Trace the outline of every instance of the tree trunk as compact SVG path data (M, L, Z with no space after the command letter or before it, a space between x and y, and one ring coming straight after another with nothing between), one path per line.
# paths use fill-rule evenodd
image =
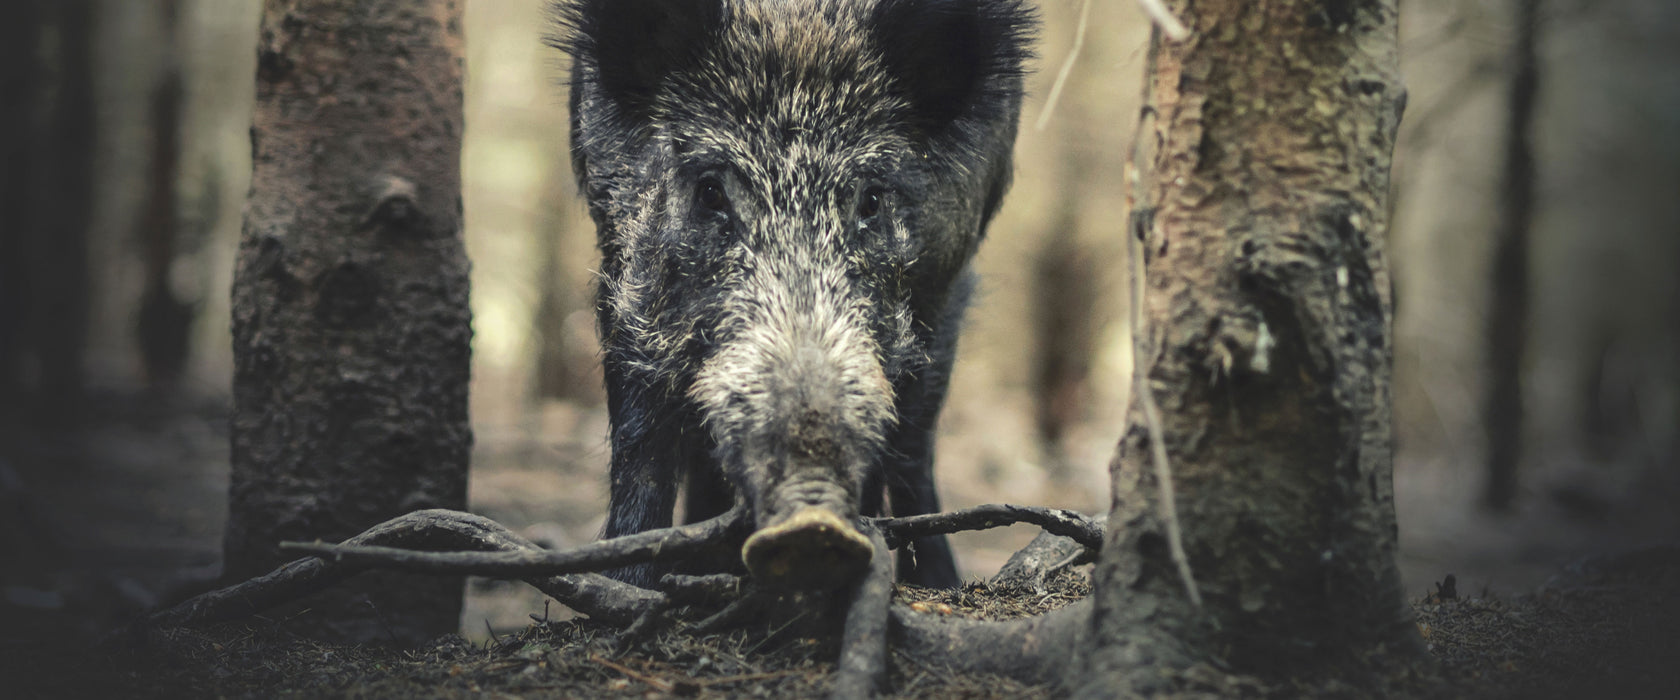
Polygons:
M79 415L90 299L87 240L92 210L96 127L93 65L94 15L91 0L64 0L52 3L22 2L7 16L7 61L0 98L6 142L0 226L4 233L0 248L0 358L5 402L17 407L18 417L46 427L64 427Z
M570 162L560 158L551 168L544 186L536 236L539 261L539 301L532 319L536 344L534 374L535 391L533 399L574 399L599 402L603 393L598 344L593 334L579 340L569 324L579 312L587 312L593 300L588 285L579 272L582 268L572 259L570 241L578 234L576 216L568 216L568 207L575 199L576 186L569 175ZM587 314L589 323L594 324L593 314Z
M27 242L33 233L30 227L31 207L32 146L36 136L38 85L41 74L38 42L46 23L38 0L22 0L9 9L7 22L0 23L0 423L9 425L26 412L21 398L26 386L23 375L25 358L30 355L30 339L26 332L29 304ZM8 437L0 433L0 443Z
M1102 321L1098 302L1101 294L1098 268L1090 249L1079 241L1079 203L1082 193L1081 184L1089 178L1089 169L1078 154L1070 153L1063 160L1063 172L1057 213L1044 235L1049 238L1040 251L1033 268L1031 292L1034 309L1032 336L1036 344L1032 384L1035 424L1045 454L1046 472L1056 482L1066 482L1073 473L1064 442L1066 430L1076 422L1083 411L1086 389Z
M1538 0L1515 0L1515 35L1511 53L1511 78L1505 136L1505 161L1499 201L1500 217L1494 243L1489 304L1487 314L1487 346L1486 367L1488 382L1483 407L1483 421L1487 438L1487 478L1482 495L1483 504L1496 511L1507 510L1516 496L1523 418L1521 371L1526 354L1529 296L1529 231L1532 219L1535 170L1530 134L1539 81L1536 39Z
M400 513L427 508L464 509L471 438L467 409L471 328L468 301L468 265L461 236L460 155L463 119L461 6L459 0L266 0L260 35L256 104L252 131L254 170L237 263L232 302L235 363L230 515L225 545L227 579L244 580L292 557L276 550L280 540L339 540ZM461 580L369 575L307 604L328 637L410 642L458 629Z
M135 329L140 358L148 384L155 390L170 390L186 368L190 353L190 332L197 305L178 298L170 276L183 234L177 192L179 178L183 113L186 94L178 48L182 23L179 0L162 0L164 60L163 74L152 96L151 126L153 134L145 206L137 226L144 280Z
M1385 253L1391 151L1404 99L1399 75L1395 0L1298 3L1205 0L1169 3L1194 33L1185 41L1154 40L1138 147L1133 231L1144 269L1137 359L1145 390L1134 392L1127 430L1112 468L1113 500L1108 534L1098 567L1083 695L1102 696L1164 689L1210 666L1266 677L1301 677L1321 673L1357 679L1378 659L1413 660L1421 645L1404 601L1397 569L1390 416L1392 293ZM1188 567L1201 603L1193 601L1174 558L1171 526L1151 450L1157 438L1165 448Z

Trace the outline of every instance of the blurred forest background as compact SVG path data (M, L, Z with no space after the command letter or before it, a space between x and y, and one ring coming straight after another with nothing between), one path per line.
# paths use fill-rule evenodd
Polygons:
M1408 0L1403 6L1404 73L1411 93L1396 158L1390 251L1396 272L1396 478L1407 594L1416 596L1449 572L1468 590L1524 591L1582 554L1676 539L1680 526L1680 316L1680 5L1667 0L1546 0L1526 23L1517 0ZM6 611L101 626L218 572L227 480L226 418L231 372L228 293L250 167L249 129L259 3L251 0L66 0L14 3L23 16L0 33L0 486L0 552ZM1130 370L1121 174L1137 114L1149 27L1132 0L1094 0L1080 40L1081 0L1042 0L1045 23L1019 140L1015 186L978 257L983 287L969 318L939 443L939 485L948 508L1001 500L1100 511L1108 507L1107 462L1122 428ZM465 235L473 264L475 450L471 508L556 545L595 536L605 504L606 427L590 303L595 236L570 177L563 58L540 42L549 25L540 0L469 0L466 33ZM480 581L471 586L463 631L523 626L542 598L518 585ZM1032 534L1023 528L957 536L959 563L970 577L987 575ZM1520 415L1512 436L1517 489L1488 506L1489 428ZM1076 42L1081 45L1053 112L1046 100ZM1532 78L1532 111L1520 110L1525 75ZM1532 159L1509 157L1525 141ZM1537 48L1524 60L1525 30Z

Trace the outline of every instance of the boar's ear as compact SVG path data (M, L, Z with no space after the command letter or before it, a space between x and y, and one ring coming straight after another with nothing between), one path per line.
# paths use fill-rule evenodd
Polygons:
M1014 111L1025 63L1032 55L1030 46L1037 24L1036 13L1021 0L882 0L872 16L872 32L892 76L910 101L922 128L936 132L970 114L985 120L992 110Z
M620 116L638 120L648 118L661 83L675 71L696 67L702 52L723 23L723 0L559 0L552 6L562 32L549 43L567 52L573 60L574 83L591 84L613 105Z

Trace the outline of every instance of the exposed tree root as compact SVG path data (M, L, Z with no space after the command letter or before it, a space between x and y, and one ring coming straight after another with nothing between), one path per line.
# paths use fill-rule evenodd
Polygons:
M204 624L248 615L314 593L367 569L380 568L436 574L475 575L522 579L567 606L593 618L626 626L619 644L633 644L669 622L676 608L722 609L693 627L695 632L720 631L763 617L785 594L732 574L664 576L657 591L639 588L592 572L651 562L670 564L706 557L736 556L750 524L744 509L738 508L712 520L595 542L567 550L545 550L491 519L450 510L419 511L384 522L340 544L284 543L283 547L313 554L248 581L207 593L138 620L135 630ZM892 549L919 537L1022 523L1037 524L1047 531L1011 563L1016 574L1038 581L1075 560L1089 557L1101 543L1103 522L1066 510L994 504L948 513L900 518L863 519L856 525L874 544L867 573L842 592L845 624L832 698L869 698L880 692L886 679L888 640L896 635L910 657L926 665L983 671L1031 682L1051 681L1068 668L1072 644L1084 629L1090 606L1084 604L1036 618L1006 622L985 622L923 615L893 603Z
M1068 677L1078 662L1076 656L1083 648L1083 639L1090 624L1091 602L1087 599L1038 616L1006 621L985 621L917 613L904 606L894 606L890 609L894 648L917 662L962 673L990 673L1030 684L1056 683Z
M831 697L837 700L864 699L874 697L883 685L887 672L888 620L893 588L892 555L882 534L876 528L865 526L864 533L873 541L874 549L868 573L857 582L851 594L846 617L843 640Z

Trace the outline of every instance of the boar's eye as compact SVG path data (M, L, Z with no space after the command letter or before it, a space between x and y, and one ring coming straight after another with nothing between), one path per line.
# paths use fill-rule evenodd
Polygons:
M701 179L696 186L695 200L703 210L719 213L727 213L730 205L729 199L719 178L709 176Z
M878 215L882 207L886 194L883 188L872 186L865 189L861 194L858 201L856 215L860 223L866 223Z

